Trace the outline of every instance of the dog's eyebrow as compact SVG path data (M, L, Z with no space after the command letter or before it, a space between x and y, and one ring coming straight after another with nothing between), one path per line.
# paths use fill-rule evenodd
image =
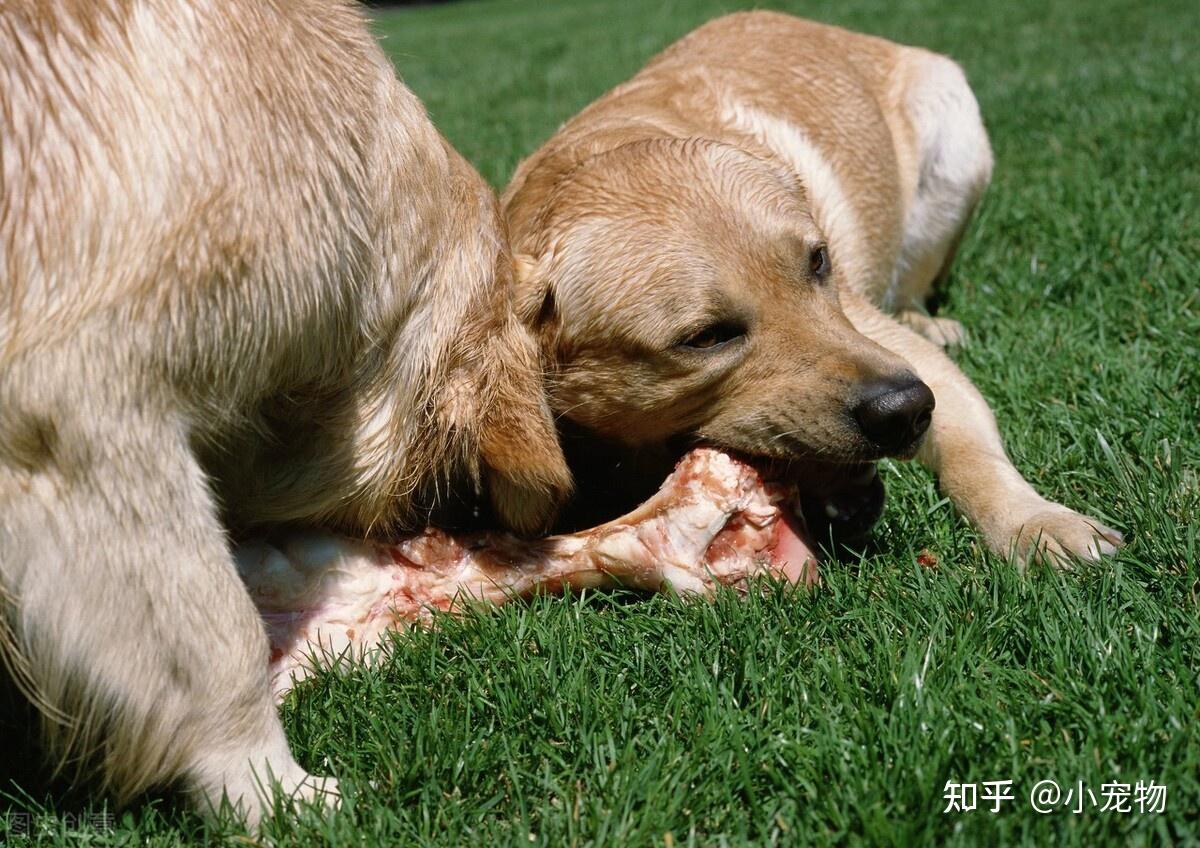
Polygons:
M729 297L717 292L708 292L691 301L683 308L679 310L677 314L690 316L685 323L690 333L702 330L716 322L745 322L744 310L740 309Z
M779 240L781 256L789 268L806 269L809 263L811 251L817 247L826 243L821 238L811 239L799 232L789 231Z

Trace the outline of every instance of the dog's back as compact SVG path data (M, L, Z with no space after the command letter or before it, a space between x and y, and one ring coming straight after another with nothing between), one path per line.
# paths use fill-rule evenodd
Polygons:
M914 228L910 217L925 215L922 193L941 176L928 171L929 163L957 165L967 156L972 166L941 193L967 209L936 210L940 219L957 221L968 216L991 176L991 154L975 102L960 69L948 59L928 51L780 13L758 11L732 14L710 21L666 48L633 77L573 117L543 148L521 163L504 197L516 250L529 250L528 234L536 229L532 212L545 202L547 190L582 159L640 137L719 138L783 163L802 178L817 221L826 232L847 280L878 301L897 300L893 288L918 290L938 269L916 268L914 283L897 279L899 265L925 263L925 252L942 258L957 231L932 235L935 244L905 245L906 231ZM944 153L925 149L946 141L945 126L964 138ZM894 305L906 308L909 293L905 290Z
M24 3L0 17L0 51L6 58L0 105L9 121L1 141L5 166L5 212L0 227L6 262L1 349L7 359L29 346L76 334L91 318L107 311L186 309L193 301L231 302L239 295L221 284L250 273L275 286L300 283L279 264L285 256L297 267L329 263L332 279L345 261L363 265L367 255L312 257L322 244L354 244L345 235L365 227L363 156L358 147L372 113L371 86L363 70L378 73L369 44L348 10L323 16L324 30L305 31L304 19L268 3L233 6L104 0L94 3ZM348 81L339 90L341 126L311 127L320 112L306 98L338 77ZM319 52L329 68L286 60ZM290 295L313 299L316 291ZM282 197L290 208L274 209Z

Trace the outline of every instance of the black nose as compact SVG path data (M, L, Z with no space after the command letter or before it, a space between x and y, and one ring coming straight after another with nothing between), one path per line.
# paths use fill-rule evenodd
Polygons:
M873 381L866 386L853 410L853 414L864 436L878 449L886 454L901 454L914 450L930 424L935 403L934 397L928 386L913 375L907 374L901 377Z

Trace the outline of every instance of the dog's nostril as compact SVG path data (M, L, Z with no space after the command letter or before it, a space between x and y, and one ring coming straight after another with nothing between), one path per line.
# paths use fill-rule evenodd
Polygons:
M923 436L931 423L934 406L934 397L928 386L910 373L900 378L877 380L867 385L853 410L854 416L864 436L878 448L887 453L896 453L908 449Z

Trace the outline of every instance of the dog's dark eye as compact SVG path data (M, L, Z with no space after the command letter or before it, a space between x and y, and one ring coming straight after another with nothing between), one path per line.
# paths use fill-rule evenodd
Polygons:
M828 275L831 269L831 265L827 246L821 245L812 250L810 257L810 271L818 280L824 280Z
M745 330L741 325L730 322L718 322L708 326L679 342L679 347L695 350L714 350L744 335Z

